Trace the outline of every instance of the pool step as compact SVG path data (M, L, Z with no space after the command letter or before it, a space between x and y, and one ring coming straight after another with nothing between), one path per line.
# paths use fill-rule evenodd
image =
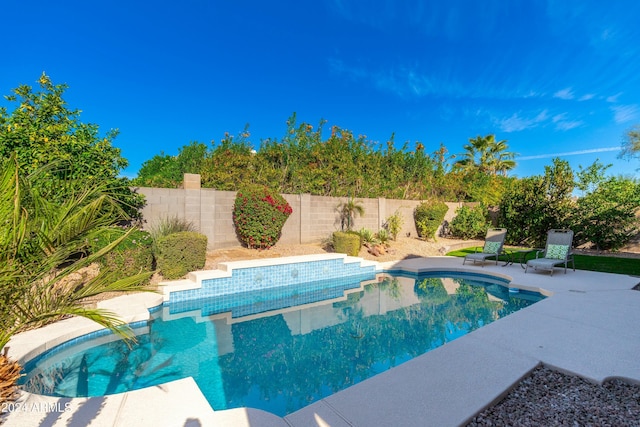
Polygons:
M189 273L186 279L161 283L164 301L178 301L187 299L204 298L222 294L233 293L239 290L257 290L290 285L297 282L312 281L335 277L357 275L368 273L374 274L381 270L380 263L342 254L332 254L322 254L225 262L219 263L217 270L208 270L196 271Z

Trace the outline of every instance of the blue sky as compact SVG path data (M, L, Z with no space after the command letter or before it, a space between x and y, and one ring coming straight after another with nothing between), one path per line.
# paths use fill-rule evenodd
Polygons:
M115 127L121 131L115 142L130 163L125 175L134 177L142 162L163 151L171 155L192 141L220 141L226 131L237 136L248 122L254 145L267 138L283 138L287 118L295 111L299 120L316 126L321 119L366 137L384 144L394 132L397 144L422 142L431 153L443 143L451 154L459 154L470 137L491 134L508 141L510 150L519 154L513 176L541 175L555 154L569 161L573 167L590 165L595 159L614 164L609 173L639 176L640 161L617 160L624 132L640 122L640 4L637 0L485 1L304 0L271 2L244 0L122 1L19 1L5 2L0 33L4 42L0 72L0 93L5 95L20 84L35 84L43 71L55 82L70 85L65 97L71 107L82 110L81 120L99 125L102 134Z

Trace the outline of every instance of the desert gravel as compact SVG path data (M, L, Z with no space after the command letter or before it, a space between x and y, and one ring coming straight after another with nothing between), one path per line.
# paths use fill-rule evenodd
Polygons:
M539 367L512 389L503 400L481 412L467 425L472 427L481 426L608 426L616 427L633 426L640 426L640 387L618 379L610 380L601 385L593 384L580 377L566 374L544 367Z

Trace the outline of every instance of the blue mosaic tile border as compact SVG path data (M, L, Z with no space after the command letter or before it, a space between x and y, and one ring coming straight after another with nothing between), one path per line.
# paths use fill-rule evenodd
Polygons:
M510 282L508 279L491 275L473 272L445 270L438 270L418 272L410 272L400 269L390 269L388 270L384 270L384 273L403 277L415 278L444 277L466 279L477 279L484 282L497 283L507 286Z
M257 291L263 291L276 288L285 287L324 280L339 279L366 274L375 275L375 266L362 266L358 263L345 263L343 258L335 259L300 262L295 263L233 269L231 277L208 279L202 280L202 288L171 292L169 300L170 304L184 303L188 301L205 299L225 295Z
M168 304L170 314L174 314L196 310L200 310L202 316L208 316L219 313L230 312L233 318L254 314L341 297L347 290L360 288L361 282L374 279L376 275L375 271L339 278L312 281L285 286L281 286L268 289L239 292L195 300L187 300Z

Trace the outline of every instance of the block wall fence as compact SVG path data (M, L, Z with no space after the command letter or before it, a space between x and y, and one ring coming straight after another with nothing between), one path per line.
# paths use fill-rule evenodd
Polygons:
M242 246L236 236L232 219L232 213L236 192L201 188L199 174L185 174L183 188L177 189L138 187L133 189L146 197L146 204L142 211L145 229L149 229L163 219L176 217L191 221L199 232L207 236L209 250ZM316 196L305 194L282 194L294 210L283 227L279 242L293 244L317 243L327 238L335 231L340 230L340 217L336 207L347 198ZM405 220L400 235L417 236L413 215L413 211L420 201L385 199L358 198L364 209L364 215L355 217L354 230L366 228L376 232L381 228L387 218L398 211ZM461 203L446 203L450 207L445 219L450 222Z

